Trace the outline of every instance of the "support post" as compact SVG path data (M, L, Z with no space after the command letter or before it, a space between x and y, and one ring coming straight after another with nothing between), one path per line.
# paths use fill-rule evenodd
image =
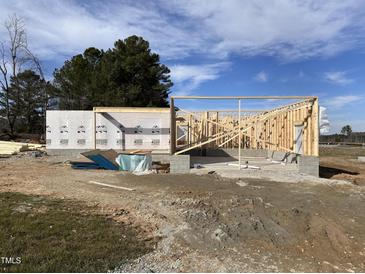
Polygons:
M170 155L174 155L176 151L176 116L174 102L174 98L170 97Z
M239 130L239 134L238 151L239 163L238 167L240 171L241 168L241 140L242 136L241 131L241 101L239 98L238 103L238 114Z
M314 125L313 132L313 148L312 155L315 156L319 156L319 107L318 98L315 98L313 106L313 110L312 114L313 120L313 127Z
M94 149L96 149L96 113L94 109L93 114L93 137L94 145Z

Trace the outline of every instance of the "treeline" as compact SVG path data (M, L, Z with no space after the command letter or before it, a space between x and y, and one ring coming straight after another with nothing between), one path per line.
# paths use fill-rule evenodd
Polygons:
M351 132L351 133L347 135L343 134L339 134L323 135L320 136L320 142L325 143L365 143L365 132Z
M13 16L5 24L9 34L9 41L2 43L0 50L0 70L1 74L0 81L0 116L5 122L1 132L14 136L18 133L43 133L45 128L45 114L47 109L76 110L90 110L95 106L115 106L154 107L167 107L169 91L172 85L169 68L161 63L158 54L151 52L148 42L141 37L133 36L115 42L114 47L105 51L92 47L64 62L62 67L54 71L52 81L45 81L40 61L28 50L24 24L21 18Z

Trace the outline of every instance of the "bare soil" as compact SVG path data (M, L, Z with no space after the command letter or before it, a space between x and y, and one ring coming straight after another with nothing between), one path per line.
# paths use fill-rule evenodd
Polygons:
M365 148L357 147L332 147L328 148L321 148L320 169L320 175L325 178L335 179L346 180L350 181L357 185L365 186L365 162L360 162L357 160L357 156L365 156Z
M162 238L153 251L131 262L123 264L111 271L150 272L223 272L355 272L365 272L365 186L361 184L332 181L328 183L315 183L316 179L296 182L295 176L292 183L249 178L225 179L215 175L182 175L158 174L139 176L119 172L100 170L74 170L60 159L53 157L32 158L25 156L11 158L0 161L0 192L19 192L27 194L47 195L58 198L80 200L98 207L99 211L110 214L114 219L129 225L141 227L149 236ZM105 187L88 183L93 181L135 189L130 191ZM340 156L338 164L342 163Z

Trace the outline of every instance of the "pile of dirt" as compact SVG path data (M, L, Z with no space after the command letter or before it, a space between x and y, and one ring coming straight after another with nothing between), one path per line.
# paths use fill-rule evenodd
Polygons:
M356 271L364 269L364 257L365 239L361 231L365 224L361 217L356 219L339 218L339 216L349 216L351 209L343 204L345 196L328 194L329 187L322 185L317 187L305 186L298 187L293 185L289 188L281 184L274 185L267 182L241 182L243 191L213 193L211 191L195 193L191 191L179 191L173 193L171 199L164 198L162 205L170 211L175 212L181 219L180 229L174 228L168 238L162 241L165 247L145 256L132 264L117 269L120 271L176 271L216 271L220 269L224 271L243 271L242 266L246 267L244 271ZM192 254L201 259L220 257L222 260L212 263L216 269L211 269L200 261L192 258ZM336 199L341 210L331 211L336 203ZM358 201L364 201L364 195L360 193L357 197ZM332 199L328 199L328 195L333 195ZM180 251L186 249L187 254ZM280 192L289 194L284 196ZM357 209L355 215L359 216ZM194 265L189 264L194 260ZM316 198L319 194L320 200ZM230 264L230 260L235 261Z

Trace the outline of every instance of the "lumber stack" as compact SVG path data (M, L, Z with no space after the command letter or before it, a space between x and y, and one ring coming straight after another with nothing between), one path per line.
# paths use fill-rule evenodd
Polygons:
M20 152L36 150L42 149L43 145L38 144L24 143L18 142L4 141L0 141L0 155L12 155L16 154Z

